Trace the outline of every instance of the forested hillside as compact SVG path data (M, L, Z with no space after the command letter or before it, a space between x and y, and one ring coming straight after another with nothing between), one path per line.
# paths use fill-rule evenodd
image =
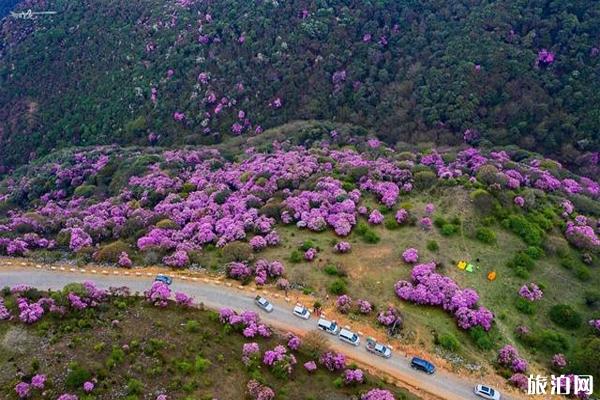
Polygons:
M0 34L0 165L11 167L63 146L116 143L201 144L221 141L224 135L250 135L291 120L312 118L354 123L372 130L388 143L434 141L440 144L458 144L467 130L471 141L478 137L496 144L515 144L551 155L571 164L598 165L600 118L600 84L599 63L600 3L589 0L400 0L237 1L151 0L29 0L19 7L56 10L60 14L31 21L3 19Z

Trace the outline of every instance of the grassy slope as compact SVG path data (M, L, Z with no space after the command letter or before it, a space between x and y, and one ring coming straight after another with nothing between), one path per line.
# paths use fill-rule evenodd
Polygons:
M240 361L242 345L247 342L242 335L224 328L210 311L175 309L172 304L168 310L157 309L143 304L141 300L131 298L125 308L114 304L104 310L81 315L72 315L63 320L47 317L35 325L28 327L20 323L0 323L0 397L7 400L16 398L14 387L18 370L30 375L37 371L48 374L50 399L66 390L65 384L69 369L75 363L98 379L98 384L89 399L154 399L157 394L167 392L170 399L204 399L239 400L245 398L245 386L250 377L261 378L276 391L277 399L344 399L367 390L379 382L376 378L369 378L369 383L358 387L338 388L332 382L340 375L327 372L320 368L310 376L301 365L308 360L307 354L299 354L297 367L288 381L277 378L264 366L253 372L248 371ZM108 365L113 346L120 348L124 345L130 346L123 359L112 368ZM257 339L262 353L282 342L281 338ZM127 398L132 378L144 384L141 393ZM193 368L198 357L210 360L210 365L203 371ZM411 395L392 387L399 399L415 399ZM189 321L197 321L195 330L189 328ZM83 391L79 388L67 391L81 395ZM114 320L120 321L115 328L110 322Z
M438 334L451 333L461 341L461 348L457 353L467 362L487 364L495 358L495 351L483 351L476 347L468 335L457 327L452 317L440 309L418 306L399 301L394 295L393 284L400 279L410 279L411 267L403 262L401 255L406 248L413 247L419 250L420 262L435 260L443 265L440 272L451 277L462 286L475 288L481 297L480 303L496 313L497 326L494 330L497 348L506 343L515 343L530 362L538 362L538 367L547 367L551 354L534 352L517 342L513 332L518 325L526 325L534 332L544 329L556 330L566 336L572 350L580 337L590 331L585 324L577 331L569 331L552 324L547 315L549 308L556 303L569 303L585 316L586 321L595 315L583 304L583 292L600 286L600 277L594 271L591 279L583 282L575 278L572 272L561 267L557 256L547 255L538 261L529 279L517 278L506 264L516 251L526 249L527 245L519 238L496 224L492 228L497 234L497 244L488 245L461 235L443 236L437 228L427 231L411 226L390 230L382 226L373 228L382 239L378 244L367 244L354 232L346 239L354 246L351 255L337 255L332 250L332 241L339 240L331 231L319 233L299 230L293 226L276 228L284 240L282 246L267 249L255 257L286 260L287 272L291 283L300 283L314 290L315 299L333 307L335 295L326 300L327 288L334 279L323 272L323 267L330 264L341 266L348 274L348 294L354 299L365 298L381 308L390 303L400 307L407 318L402 343L431 352L436 351L432 331ZM437 195L417 194L403 197L400 201L412 204L414 215L423 215L425 204L431 202L436 205L436 215L442 215L447 219L458 215L464 223L478 219L465 191L458 188L445 188ZM537 304L537 312L532 316L520 313L515 307L519 288L528 281L544 285L545 298ZM289 263L290 253L306 240L312 240L321 250L315 262ZM471 275L456 268L457 261L464 259L479 265L480 269ZM203 265L219 269L222 264L217 251L206 255ZM377 329L375 318L351 315L350 318ZM432 252L425 247L429 240L435 240L439 245L439 250ZM497 271L498 278L493 283L486 279L488 271ZM558 232L553 232L552 239L566 243ZM394 213L390 212L385 218L393 218ZM371 207L376 203L370 200Z

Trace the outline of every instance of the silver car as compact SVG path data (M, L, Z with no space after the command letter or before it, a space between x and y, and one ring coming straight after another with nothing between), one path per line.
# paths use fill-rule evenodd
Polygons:
M476 395L485 399L494 400L500 400L501 398L501 393L496 390L488 386L482 385L478 385L474 388L474 392Z
M273 306L268 300L261 296L257 296L255 297L255 301L256 305L265 311L269 313L273 311Z

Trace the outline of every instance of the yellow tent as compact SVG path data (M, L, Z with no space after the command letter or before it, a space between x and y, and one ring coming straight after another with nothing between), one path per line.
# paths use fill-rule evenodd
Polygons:
M466 268L467 264L466 262L461 260L461 261L458 262L457 267L462 270L464 270Z

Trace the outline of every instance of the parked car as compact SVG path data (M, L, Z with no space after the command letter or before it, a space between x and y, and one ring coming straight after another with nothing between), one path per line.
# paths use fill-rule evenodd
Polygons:
M360 344L360 337L355 333L349 330L345 329L341 329L339 333L339 339L347 343L357 346Z
M269 313L273 311L273 305L265 298L259 295L258 294L255 298L255 302L257 305L259 307L265 311Z
M412 368L420 370L429 374L431 374L435 373L435 367L433 364L426 360L417 357L413 357L410 364Z
M474 389L474 393L480 397L491 400L500 400L501 398L501 393L496 390L488 386L479 384L481 385L477 385Z
M311 314L309 310L301 304L297 304L294 308L293 310L293 314L298 317L302 319L308 320L309 319Z
M339 333L340 329L336 322L334 321L329 321L321 317L318 321L318 328L328 333L333 335L337 335Z
M161 282L167 285L171 285L172 283L172 278L166 275L162 274L158 274L155 278L155 281Z
M391 349L388 347L375 341L376 340L370 337L366 339L366 350L377 355L386 358L390 358L392 354Z

